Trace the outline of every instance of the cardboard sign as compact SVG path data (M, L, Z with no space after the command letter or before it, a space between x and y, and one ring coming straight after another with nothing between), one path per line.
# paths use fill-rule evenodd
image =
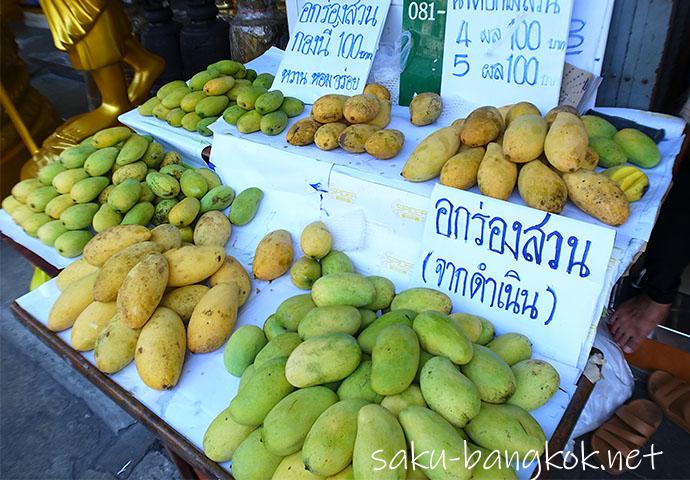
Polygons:
M489 319L500 333L516 332L528 335L541 354L572 366L577 365L581 347L586 341L593 319L599 318L599 312L595 312L597 300L603 287L615 236L614 230L580 222L541 211L438 185L433 190L423 238L423 250L413 284L440 290L452 298L455 312L471 313Z
M474 0L449 0L446 13L445 45L441 91L443 97L459 97L479 105L501 105L524 101L530 101L545 112L557 104L561 83L565 54L568 43L569 26L573 0L542 0L538 2Z
M390 0L315 0L304 3L297 14L290 38L272 88L280 90L287 96L295 96L311 104L320 96L331 93L350 95L361 93L365 86L390 4Z

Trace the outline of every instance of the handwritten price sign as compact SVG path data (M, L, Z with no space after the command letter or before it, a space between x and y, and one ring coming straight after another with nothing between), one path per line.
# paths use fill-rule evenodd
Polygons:
M445 46L441 92L442 96L457 96L480 105L501 105L529 100L545 112L558 103L562 75L568 39L573 0L537 0L528 2L521 0L448 0L446 12Z
M577 365L581 346L585 343L593 320L598 317L596 304L601 292L615 237L614 230L583 223L570 219L463 191L437 185L433 191L423 239L423 255L413 283L446 292L453 300L455 311L479 315L492 321L501 333L518 332L531 337L540 353L569 365Z
M390 5L390 0L315 0L304 2L298 12L289 42L272 88L281 90L285 95L298 97L307 103L312 103L323 94L334 93L353 95L363 91L378 45L381 33Z

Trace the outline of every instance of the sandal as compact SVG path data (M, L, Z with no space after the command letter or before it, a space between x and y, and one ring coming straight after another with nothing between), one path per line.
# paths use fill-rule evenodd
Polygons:
M665 415L672 421L685 430L690 434L690 384L664 371L659 370L654 372L648 379L648 393L655 403L661 407Z
M615 414L594 432L591 441L591 446L604 470L611 475L619 475L627 471L625 467L626 459L633 450L641 450L655 432L663 420L662 410L653 402L643 399L638 399L620 407ZM622 469L614 468L618 466Z

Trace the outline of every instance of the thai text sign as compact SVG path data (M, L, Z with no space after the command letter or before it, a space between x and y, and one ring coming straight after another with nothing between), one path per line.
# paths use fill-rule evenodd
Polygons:
M442 96L458 96L477 105L501 105L524 101L532 102L544 112L556 105L558 101L569 31L573 0L448 0L446 14L445 45L441 91Z
M291 36L272 88L281 90L285 95L298 97L307 103L312 103L323 94L336 93L351 95L361 93L364 89L390 5L390 0L315 0L304 2L297 13L294 26L291 30Z
M597 302L602 290L615 236L614 230L584 223L549 213L438 185L433 190L424 234L421 260L413 283L442 291L453 299L454 311L479 315L492 321L500 333L518 332L529 336L539 353L569 365L577 365L581 347L585 342L594 319L598 319L600 312L595 312Z

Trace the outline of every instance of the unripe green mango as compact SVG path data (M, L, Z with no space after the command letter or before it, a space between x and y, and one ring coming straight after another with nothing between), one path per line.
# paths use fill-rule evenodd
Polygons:
M327 387L315 386L294 391L277 403L264 419L262 434L262 439L266 448L274 454L286 456L301 450L304 440L315 421L329 407L338 401L337 395Z
M157 168L160 164L165 155L165 151L163 145L155 141L149 143L146 151L141 160L146 164L148 168Z
M99 233L113 226L121 224L122 216L106 203L101 205L98 211L94 216L92 220L92 225L95 231Z
M478 460L472 474L472 480L519 480L514 470L510 465L506 465L505 461L499 462L495 462L495 454L492 455L492 451L483 448L473 444L467 438L469 450L476 456L476 452L481 455L477 458L472 458L470 461Z
M250 364L245 370L240 379L240 381L238 387L238 392L243 389L243 388L249 381L255 372L256 370L254 364Z
M78 145L73 147L70 147L62 151L59 157L59 161L65 168L70 169L81 168L84 164L89 155L96 151L96 148L90 145Z
M208 127L212 124L218 119L218 116L211 116L203 118L197 123L197 127L196 129L199 134L203 136L213 136L213 131Z
M427 408L412 406L400 412L399 421L409 442L414 442L416 452L433 452L433 459L429 460L428 454L423 463L431 467L422 471L429 479L451 479L466 480L472 478L472 470L465 464L464 451L464 440L455 428L437 413ZM440 457L445 452L446 459L453 457L453 461L439 461Z
M44 185L52 185L52 181L55 176L59 173L67 169L61 163L57 162L53 162L41 168L38 172L37 177L40 182Z
M220 60L208 66L208 68L214 70L218 71L221 75L233 75L240 71L246 69L242 63L232 60Z
M195 110L196 104L207 96L202 90L200 90L191 92L184 96L180 102L179 106L185 113L194 112Z
M284 112L279 110L263 115L260 121L260 129L265 135L274 136L283 132L287 126L288 118Z
M526 336L516 333L508 333L497 337L490 341L486 346L493 351L507 363L511 366L523 360L531 359L532 353L532 345L530 341Z
M307 434L302 447L302 459L308 471L323 477L334 475L341 471L351 464L357 431L357 419L360 409L367 405L367 401L359 399L348 399L339 401L331 406L318 417Z
M11 193L19 202L23 203L27 203L27 200L30 193L36 189L42 187L43 185L39 180L35 178L31 178L19 182L12 187Z
M236 125L240 117L248 112L238 105L235 104L228 107L223 112L222 116L225 122L231 125Z
M361 322L361 314L355 307L340 305L320 307L311 309L302 319L299 323L298 328L299 335L302 339L306 339L328 333L340 332L354 335L359 329Z
M136 204L139 198L141 191L141 186L138 180L129 178L123 181L112 189L108 196L107 203L113 210L119 213L124 214Z
M182 128L186 130L191 132L195 132L198 124L201 120L201 117L195 112L189 112L182 118L181 123Z
M136 134L132 134L127 140L121 149L116 159L116 164L121 166L133 163L141 159L147 150L150 142L146 137Z
M377 319L359 334L358 341L361 349L366 353L371 354L379 334L389 326L397 324L403 324L412 327L413 321L416 315L412 310L398 310L386 313Z
M76 204L69 193L57 196L48 202L45 207L45 213L49 215L52 219L59 219L60 216L65 209L72 206Z
M154 214L155 209L152 203L148 202L140 202L131 208L125 215L122 220L121 224L126 225L138 225L147 226L150 222Z
M361 357L361 351L356 341L352 336L341 333L332 333L308 339L295 348L288 358L285 371L286 377L291 384L299 388L303 388L342 380L352 373L360 363Z
M170 210L178 203L176 199L164 199L157 203L155 207L154 215L152 221L154 225L159 225L163 224L168 223L168 215Z
M89 231L83 230L75 230L71 231L68 231L59 236L54 243L54 247L60 255L68 258L72 258L82 254L84 247L92 237L92 235Z
M122 166L115 171L112 176L112 184L117 185L128 179L134 179L140 182L144 180L149 169L143 161L138 161L136 162Z
M287 358L292 352L301 342L301 340L297 334L293 332L286 332L271 339L256 355L254 361L255 368L260 368L272 360L279 358Z
M372 352L372 365L371 384L374 391L382 395L394 395L402 392L409 387L414 379L418 368L420 349L417 334L407 325L397 324L384 329L378 336Z
M514 364L511 368L516 380L516 388L514 393L506 402L506 403L518 406L528 411L533 410L545 404L555 394L560 384L560 377L556 369L549 363L541 360L533 359L526 359Z
M286 329L290 331L297 331L299 323L309 311L316 307L316 306L312 299L310 294L305 294L301 295L297 295L284 300L278 307L275 313L275 320Z
M191 91L189 87L185 85L186 86L181 86L175 89L166 95L161 101L161 103L165 108L172 109L178 108L182 99Z
M267 89L271 88L274 80L274 75L267 73L260 73L252 83L253 86L262 88Z
M9 195L3 199L2 204L2 208L7 214L11 215L14 210L24 204L20 202L13 196Z
M230 403L230 414L235 421L244 425L260 425L270 410L283 398L296 389L287 380L285 376L286 358L274 358L261 367L256 367L252 376Z
M206 117L217 117L226 109L230 101L227 96L223 95L211 96L200 100L195 107L195 113L202 119Z
M383 395L379 394L372 389L371 380L372 362L369 360L363 360L360 364L349 376L342 381L337 390L339 398L343 400L348 399L357 399L364 400L370 403L380 403L383 399Z
M420 352L420 358L418 370L415 378L415 382L419 383L421 375L423 368L428 360L429 360L435 356L423 349L421 349Z
M152 112L154 117L160 120L165 121L166 121L168 115L170 114L171 110L163 106L162 103L160 103L154 107Z
M259 188L251 187L250 188L243 190L234 200L231 205L228 217L232 224L240 226L245 225L253 219L258 211L259 205L263 197L263 193Z
M90 177L80 181L75 184L70 191L71 198L77 203L87 203L96 199L102 191L104 189L110 184L110 180L105 177Z
M198 91L203 90L203 86L210 80L219 77L221 73L214 69L207 69L207 70L199 72L191 77L188 84L191 91Z
M141 182L140 183L141 187L141 191L139 199L140 202L153 202L157 198L156 197L148 185L145 181Z
M113 146L123 141L125 141L134 133L128 127L122 126L118 126L116 127L112 127L101 130L94 134L90 143L97 148L103 148Z
M56 189L52 186L42 186L32 191L28 196L26 204L35 212L43 212L48 203L59 195Z
M212 188L201 198L200 205L200 213L202 214L212 210L223 210L229 206L233 202L235 195L234 191L231 186L219 185Z
M257 98L254 104L254 108L263 115L273 112L279 109L283 102L284 97L281 91L278 90L269 91L264 93Z
M312 288L312 299L317 306L341 305L348 305L359 307L369 305L374 299L375 291L373 283L365 277L354 273L343 272L327 275L322 277L315 282Z
M153 116L153 110L156 106L160 104L161 100L154 96L146 101L141 105L137 107L137 111L140 115L145 116Z
M481 318L473 315L460 313L452 313L448 317L463 333L472 343L477 342L482 333L482 323Z
M36 233L38 238L40 239L42 243L48 246L53 246L57 238L64 233L68 231L64 226L61 221L57 220L53 220L47 222L39 227Z
M176 164L181 164L182 160L180 155L178 152L170 151L165 153L161 162L160 167L163 168L169 165Z
M217 173L207 168L197 168L193 170L203 177L206 182L209 191L220 186L223 186L220 178Z
M516 386L516 379L509 365L499 356L487 347L474 344L474 354L470 362L460 367L463 374L469 378L475 385L479 391L482 401L492 403L503 403L515 392Z
M167 83L160 87L157 91L156 96L159 100L163 100L166 96L174 90L182 87L186 87L188 85L182 80L174 80Z
M91 226L92 220L99 208L98 204L94 203L86 203L84 204L79 204L66 208L60 216L60 220L68 230L79 230L88 228Z
M22 221L23 221L31 215L35 213L31 210L29 206L23 204L16 208L15 208L11 215L12 219L21 226Z
M411 385L404 391L394 395L384 397L380 404L398 418L399 418L400 413L408 407L415 406L426 407L427 405L421 390L419 387L413 384Z
M349 257L344 252L333 250L321 259L322 272L322 276L324 276L336 273L347 272L354 273L355 269L354 265Z
M580 117L587 131L589 137L600 137L613 138L618 131L615 126L603 118L593 115L584 115Z
M169 223L179 227L189 226L196 218L199 212L200 206L199 200L193 197L187 197L175 205L168 214Z
M395 295L395 285L387 278L379 276L369 276L368 279L373 283L375 290L375 297L371 304L367 305L368 308L374 311L384 310L390 306Z
M237 96L236 101L239 106L246 110L250 111L255 109L255 103L258 98L262 95L267 92L267 89L260 86L253 85L253 88L243 89ZM261 113L257 111L258 115Z
M412 288L399 293L393 299L390 306L391 310L406 309L412 310L418 313L418 314L425 311L434 310L448 315L452 309L452 301L447 295L439 291L422 287L420 288Z
M255 110L250 110L245 113L237 120L236 125L239 132L244 134L256 132L261 129L261 125L262 115Z
M362 331L374 322L378 318L376 312L366 308L361 307L357 309L360 312L361 318L360 332Z
M180 179L180 187L182 192L188 197L192 197L200 199L207 193L208 187L204 178L192 168L185 170Z
M621 130L614 135L613 139L621 148L630 162L642 168L653 168L660 162L661 158L659 149L655 142L648 136L642 132L635 129L627 128Z
M235 330L226 345L224 351L224 364L227 371L232 375L237 377L241 377L247 367L253 363L257 355L264 347L268 342L263 332L259 327L252 325L244 325Z
M255 426L248 426L237 423L232 418L227 407L216 416L209 426L204 435L202 443L205 455L210 459L216 462L223 462L231 460L235 451L238 447L256 428Z
M467 363L473 358L473 347L471 342L453 322L449 320L448 316L433 310L421 313L416 317L413 323L413 327L418 336L422 348L432 354L445 356L458 365L462 365Z
M21 225L25 233L32 237L37 237L37 232L40 227L48 223L52 220L48 215L42 212L38 212L28 216L22 221Z
M314 474L307 470L302 459L302 452L298 451L283 458L277 467L271 479L280 480L322 480L323 477Z
M175 127L182 127L182 120L186 114L181 108L177 107L169 111L165 118L165 120L170 126Z
M180 192L180 186L178 181L172 176L156 172L149 172L146 177L146 183L155 195L163 199L174 199Z
M482 345L486 345L493 339L495 334L495 330L493 324L489 320L479 317L482 325L482 330L480 335L476 342L473 343Z
M258 428L251 433L247 437L236 449L233 455L232 470L233 478L237 480L267 480L272 478L274 472L284 457L272 453L266 448L262 439L262 428Z
M472 381L462 374L452 362L446 357L437 356L427 361L420 376L420 387L424 398L431 409L438 413L454 426L462 428L480 412L481 402L479 391Z
M280 109L286 113L289 118L295 117L300 115L304 110L304 103L300 100L296 98L292 97L284 97L284 99Z
M171 164L161 167L159 171L162 174L170 175L179 181L182 175L187 169L187 168L180 164Z
M482 407L478 415L473 418L465 428L465 431L474 443L489 450L498 450L502 453L506 452L509 456L515 453L524 459L529 453L529 458L533 458L534 452L538 452L536 457L540 457L545 448L545 435L539 423L525 410L514 405L493 405L489 403L482 403Z
M53 185L59 194L68 194L75 183L88 177L88 173L82 168L76 168L74 169L69 169L57 174L53 179L52 185Z
M228 91L234 86L235 80L232 76L221 76L214 79L210 80L205 84L203 88L203 92L207 95L212 96L224 95Z
M322 276L321 271L321 266L317 260L306 257L302 257L295 261L290 269L290 277L293 285L302 290L310 290L315 281Z
M232 101L236 101L239 95L246 90L249 90L253 88L250 81L245 80L241 80L243 79L237 80L237 78L235 84L225 95Z
M263 326L263 330L266 337L270 341L282 334L288 332L279 322L275 315L270 315L265 321Z
M98 199L98 203L103 204L107 203L107 199L110 193L115 187L115 185L110 184L99 194Z
M85 171L91 176L101 176L110 172L114 164L119 151L119 149L115 147L105 147L94 152L85 160L84 167Z
M353 452L353 469L355 478L371 480L404 480L406 476L405 466L400 462L392 462L394 458L400 459L399 452L405 451L407 447L403 430L395 417L387 410L379 405L371 404L361 408L358 415L357 432ZM383 460L388 467L398 466L394 468L380 468Z
M598 166L607 168L625 164L629 160L625 152L620 146L619 144L610 138L604 137L593 137L589 139L589 146L598 154L599 158Z

